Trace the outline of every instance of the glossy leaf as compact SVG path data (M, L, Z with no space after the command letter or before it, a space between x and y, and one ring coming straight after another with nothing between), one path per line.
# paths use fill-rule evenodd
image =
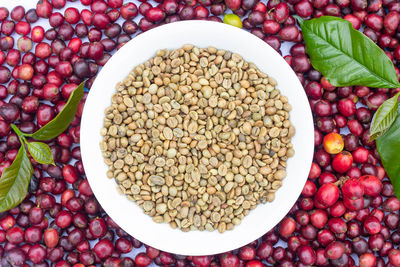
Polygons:
M362 85L370 87L389 88L393 88L400 87L392 61L388 58L383 50L378 47L375 43L362 33L354 29L349 21L340 18L329 16L323 16L319 18L308 20L299 20L302 30L303 38L306 44L306 51L310 58L312 66L323 74L332 85L339 86L345 86Z
M370 140L373 140L385 133L388 130L395 120L398 114L398 99L400 92L394 96L383 103L378 109L375 113L370 127Z
M71 94L66 104L59 114L56 117L33 134L24 134L37 140L48 140L56 137L67 129L69 125L74 118L76 112L81 99L83 95L84 82L82 82Z
M35 161L41 164L54 164L53 156L52 152L50 148L47 144L40 142L26 142L30 154L35 160Z
M25 149L25 145L21 145L17 155L15 159L11 165L3 171L2 175L0 179L0 212L8 210L16 206L25 199L28 189L29 182L33 173L33 169L29 158Z
M397 116L395 121L387 132L381 136L377 138L376 143L378 151L380 155L383 166L393 185L396 196L400 198L400 144L400 116Z

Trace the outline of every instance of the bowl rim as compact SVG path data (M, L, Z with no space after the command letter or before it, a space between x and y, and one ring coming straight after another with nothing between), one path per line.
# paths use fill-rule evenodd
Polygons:
M92 166L89 147L88 142L92 141L89 127L90 123L89 106L94 109L97 103L92 103L93 93L91 96L90 92L95 92L96 88L101 87L101 80L108 74L104 74L111 69L113 65L117 63L117 58L122 57L126 51L128 51L132 45L151 35L156 35L164 31L182 30L182 28L195 30L199 27L206 27L210 29L217 29L220 31L226 31L226 35L233 34L244 37L248 43L257 43L265 48L270 53L274 53L282 59L278 63L287 71L289 76L296 77L294 86L303 89L303 88L293 71L283 58L274 49L257 37L250 33L241 29L226 24L208 21L201 21L194 20L190 21L181 21L163 25L142 33L131 40L118 50L109 60L98 74L87 97L85 107L83 111L81 125L81 139L82 161L87 175L86 175L94 194L106 213L123 229L129 233L129 226L119 220L119 218L115 218L116 210L106 205L106 200L99 190L97 183L93 177L94 173L93 168L86 168L88 166ZM189 247L180 246L170 241L169 245L158 246L159 240L149 239L144 234L138 231L133 234L135 238L148 245L172 253L184 255L208 255L220 253L232 250L247 244L252 241L260 237L278 224L294 204L299 196L306 181L312 161L314 150L312 145L308 150L302 164L306 171L303 170L300 176L302 187L296 188L294 193L286 196L285 197L291 201L291 206L286 205L282 208L287 212L281 212L278 217L280 218L270 229L262 228L262 231L249 232L247 238L237 242L233 245L227 242L211 249L206 247L193 249ZM303 101L307 101L308 108L302 116L307 129L308 135L301 138L306 144L314 143L314 134L308 136L314 129L312 116L305 91L300 92ZM215 231L222 239L224 236ZM235 230L226 232L234 232ZM283 62L286 64L284 67Z

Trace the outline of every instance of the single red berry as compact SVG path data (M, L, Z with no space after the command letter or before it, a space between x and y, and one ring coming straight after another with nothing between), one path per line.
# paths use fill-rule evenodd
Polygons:
M375 267L376 265L376 258L374 254L368 252L363 254L359 257L359 267Z
M326 211L319 209L315 209L317 210L313 210L310 214L310 220L312 225L317 228L322 229L325 225L328 220L328 215Z
M376 217L372 216L367 216L365 220L364 221L364 226L367 232L371 235L376 234L380 232L382 227L380 222Z
M400 266L400 251L397 249L391 249L388 254L388 257L391 264L395 266Z
M257 260L253 260L248 262L247 262L245 267L263 267L265 266L261 261Z
M332 162L332 166L334 170L340 173L344 173L350 169L352 165L353 161L353 157L352 157L351 153L350 153L346 151L342 151L342 152L338 154L333 158Z
M346 197L344 197L343 202L344 206L349 210L352 211L356 211L361 210L364 206L364 198L362 197L354 200Z
M49 228L45 230L44 234L43 239L45 243L48 248L55 248L58 243L59 238L59 234L56 229L52 228Z
M321 169L314 161L311 166L311 167L308 178L313 179L314 179L318 178L321 173Z
M328 259L333 260L339 259L344 253L345 251L345 247L343 243L338 241L334 241L327 246L325 250L325 255Z
M338 108L341 114L345 116L345 117L349 117L355 114L356 110L356 107L354 102L350 99L342 99L339 101Z
M12 244L19 244L23 242L24 240L24 230L18 227L13 227L9 229L8 229L6 233L6 239Z
M346 180L342 186L342 192L343 196L349 198L353 200L363 197L364 193L364 187L361 182L357 179L351 179L353 178Z
M193 264L197 267L206 267L210 266L212 259L212 257L210 256L193 256L192 259Z
M332 183L326 183L328 184L323 184L318 190L315 196L315 201L317 202L324 207L329 207L336 203L339 197L339 191L338 186Z
M239 267L239 262L240 262L238 257L234 254L230 253L222 253L224 254L220 254L219 258L221 267Z
M371 175L365 175L359 178L359 182L363 185L364 189L365 195L370 196L378 196L382 190L383 184L382 186L382 182L376 177Z
M289 236L294 232L296 225L296 223L294 219L290 217L286 217L280 222L279 227L279 232L281 236Z
M71 165L64 165L62 172L64 177L65 181L71 184L72 184L76 182L78 178L78 174L76 168Z
M152 261L153 260L144 253L142 252L138 254L137 254L135 258L135 260L136 266L141 267L145 267L151 264Z

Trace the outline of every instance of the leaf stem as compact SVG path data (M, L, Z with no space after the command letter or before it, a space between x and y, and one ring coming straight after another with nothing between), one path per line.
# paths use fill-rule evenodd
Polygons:
M21 143L22 144L26 144L26 137L25 139L26 134L21 131L20 130L15 124L12 124L10 125L11 127L17 135Z
M26 143L26 139L25 137L27 134L21 131L15 124L11 124L11 127L15 132L18 136L21 142L22 142Z
M25 136L24 135L24 133L20 131L20 129L14 124L9 125L11 126L11 127L18 136L19 137Z

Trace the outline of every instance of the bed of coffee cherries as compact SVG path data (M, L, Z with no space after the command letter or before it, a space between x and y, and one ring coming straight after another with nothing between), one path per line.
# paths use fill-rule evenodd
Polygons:
M0 266L70 267L93 266L148 266L153 263L159 266L238 267L286 266L400 266L399 200L395 197L393 188L382 167L374 142L369 142L369 127L373 114L382 103L400 90L396 89L369 88L364 86L334 87L312 67L306 54L301 32L296 25L295 14L306 19L326 15L342 17L380 46L397 67L400 60L400 0L271 0L267 2L254 0L163 0L149 1L97 0L80 0L81 8L77 8L76 1L56 0L40 0L34 9L27 10L20 5L12 9L0 8L0 171L11 165L21 144L9 124L14 123L24 132L33 132L56 116L78 84L87 79L86 86L89 90L98 71L116 51L136 35L162 24L181 20L198 19L222 22L225 14L230 13L225 22L241 27L262 39L281 54L281 46L290 47L288 54L283 55L303 85L313 111L315 124L315 155L308 179L300 197L287 216L272 230L259 239L237 250L218 255L190 257L170 254L145 245L119 228L104 212L95 198L85 177L79 147L80 121L86 93L69 128L49 143L57 165L42 165L34 163L34 174L30 183L28 196L19 206L0 214ZM41 26L46 19L50 27Z

